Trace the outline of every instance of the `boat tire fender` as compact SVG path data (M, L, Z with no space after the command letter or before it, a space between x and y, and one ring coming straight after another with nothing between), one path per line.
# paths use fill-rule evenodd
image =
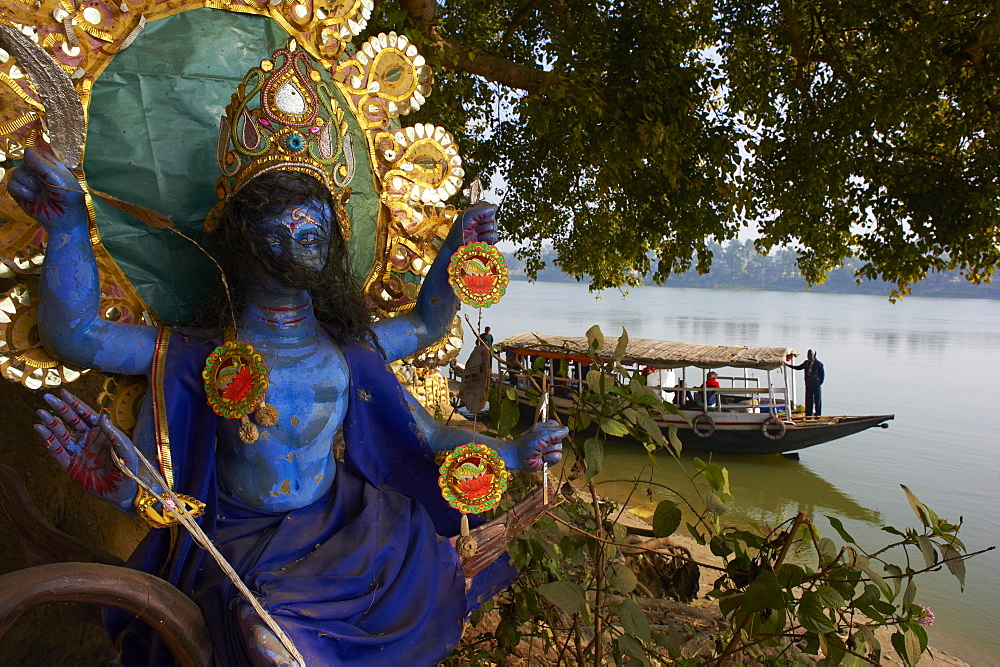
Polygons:
M770 440L779 440L784 437L787 430L786 424L781 420L776 417L771 416L761 424L761 430L763 435Z
M716 426L712 417L706 414L702 414L695 416L691 423L694 434L702 438L707 438L712 436L716 430Z

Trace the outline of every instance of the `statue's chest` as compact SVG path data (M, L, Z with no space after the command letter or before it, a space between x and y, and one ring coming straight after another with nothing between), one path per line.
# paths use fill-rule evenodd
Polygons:
M283 449L295 449L315 445L323 447L332 443L333 438L340 426L346 410L349 382L349 371L346 360L334 343L324 337L322 341L292 349L270 348L262 345L259 350L269 370L269 386L264 400L278 410L278 422L260 429L262 440L259 444L265 447L269 444Z

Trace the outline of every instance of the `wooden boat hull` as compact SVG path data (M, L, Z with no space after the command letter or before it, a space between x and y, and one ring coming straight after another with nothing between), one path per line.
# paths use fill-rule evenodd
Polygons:
M848 436L876 426L886 428L895 415L837 416L813 418L794 416L792 420L783 420L785 427L782 437L772 438L766 437L762 424L771 418L771 414L755 412L711 412L707 412L713 423L712 433L704 437L695 433L691 426L681 417L672 415L669 420L656 420L665 431L670 425L676 426L678 435L684 448L688 450L741 455L761 455L790 453ZM529 405L519 389L518 398L523 422L534 419L535 406ZM552 396L552 406L562 419L569 413L569 400ZM685 414L692 420L703 412L687 410ZM773 424L770 430L773 436L782 429Z
M877 426L887 427L886 422L893 419L894 415L874 415L870 416L840 416L811 421L793 420L792 424L787 424L784 436L779 439L768 439L760 428L727 428L719 419L715 432L709 437L698 437L687 424L678 428L678 434L684 447L688 450L735 454L769 454L788 453L835 440Z

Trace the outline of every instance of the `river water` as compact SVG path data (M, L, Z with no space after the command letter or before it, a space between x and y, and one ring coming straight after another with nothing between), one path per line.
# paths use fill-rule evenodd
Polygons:
M1000 411L995 404L1000 376L1000 301L909 297L894 305L879 296L643 287L623 295L612 290L595 298L583 284L511 282L502 302L482 312L482 326L490 326L496 341L526 331L580 337L594 323L613 336L624 327L631 337L726 345L787 345L801 352L815 348L827 372L822 394L824 414L896 414L888 430L875 429L802 451L799 462L778 456L714 458L729 469L735 503L726 518L733 522L779 523L802 509L812 516L823 534L837 538L825 515L837 516L861 546L880 547L892 538L881 527L918 525L899 484L905 484L942 518L965 520L960 535L970 551L1000 544L1000 438L991 419ZM973 664L1000 664L1000 549L968 561L965 592L946 570L919 576L917 601L931 608L938 617L929 631L931 643ZM649 475L648 458L640 447L618 442L607 450L601 479ZM662 456L653 478L678 489L687 479L668 456ZM464 306L463 310L475 325L480 314ZM802 373L797 373L799 401L803 398ZM466 331L466 352L473 345ZM691 453L681 457L690 468ZM924 562L917 552L914 567Z

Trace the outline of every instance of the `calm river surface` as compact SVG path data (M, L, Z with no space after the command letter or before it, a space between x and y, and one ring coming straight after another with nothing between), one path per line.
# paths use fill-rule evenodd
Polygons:
M960 535L971 551L1000 543L1000 443L995 420L1000 410L1000 301L909 297L895 305L878 296L641 287L625 295L606 291L598 301L582 284L512 282L502 302L482 312L482 326L491 326L496 342L519 332L580 336L595 323L608 335L618 335L623 326L631 337L727 345L787 345L801 352L814 348L827 369L822 401L825 414L896 414L888 430L876 429L805 450L797 462L781 457L715 457L730 473L735 501L729 520L777 523L804 509L826 536L837 537L824 515L837 515L862 546L883 546L891 536L879 530L883 525L908 526L918 523L898 484L906 484L926 505L952 521L965 517ZM947 571L918 577L918 601L930 607L938 617L930 631L931 643L973 664L1000 664L1000 553L999 549L968 561L965 592ZM642 449L621 442L607 451L602 478L635 477L649 461ZM685 478L665 455L653 478L677 488ZM797 372L799 401L803 398L802 374ZM462 308L475 325L477 312ZM465 351L473 348L467 331Z

